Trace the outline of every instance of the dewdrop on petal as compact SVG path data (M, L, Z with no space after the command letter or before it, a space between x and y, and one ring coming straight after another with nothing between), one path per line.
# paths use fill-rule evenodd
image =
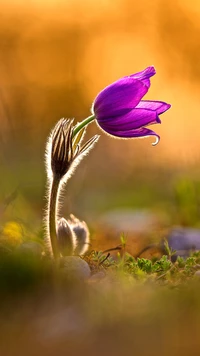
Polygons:
M86 253L89 247L90 243L90 235L88 227L85 221L81 221L73 215L71 213L70 217L70 221L69 219L68 221L75 234L76 240L76 247L74 250L74 255L82 255Z

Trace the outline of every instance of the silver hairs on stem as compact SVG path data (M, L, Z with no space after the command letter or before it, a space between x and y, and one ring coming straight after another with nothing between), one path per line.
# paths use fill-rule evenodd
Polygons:
M48 238L50 239L52 251L55 259L59 258L61 254L58 239L57 232L60 229L62 244L64 236L68 236L70 231L64 232L68 227L65 222L64 218L59 223L59 217L60 193L64 183L66 183L83 157L92 149L99 138L99 134L94 136L81 146L81 143L85 134L85 127L74 136L73 131L76 126L73 127L73 120L61 119L55 126L51 133L47 142L46 153L46 166L48 182L48 196L47 194L48 203L45 222ZM66 246L69 244L66 241Z

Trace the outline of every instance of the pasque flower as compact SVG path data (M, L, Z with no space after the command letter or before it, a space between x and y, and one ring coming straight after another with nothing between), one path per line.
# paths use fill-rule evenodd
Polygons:
M159 140L159 135L145 126L147 126L161 122L159 115L163 113L170 108L171 105L161 101L142 100L143 96L147 93L150 86L150 77L156 74L155 68L151 66L140 72L121 78L101 91L94 100L92 108L92 112L99 126L108 134L121 138L129 138L150 136L153 135L157 137L156 144Z

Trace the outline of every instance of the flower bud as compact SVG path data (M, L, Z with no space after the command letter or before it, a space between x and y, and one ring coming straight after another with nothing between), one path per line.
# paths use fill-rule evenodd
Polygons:
M70 217L71 220L68 220L69 223L75 235L76 241L76 246L74 250L74 255L82 255L88 251L90 240L90 235L89 230L87 224L83 221L81 221L71 214Z
M57 233L58 245L60 252L62 255L63 256L69 256L73 255L75 249L77 245L76 238L72 228L70 226L68 222L63 218L62 218L58 221L57 226Z
M66 174L73 160L72 139L72 125L73 121L63 119L58 122L58 123L55 127L52 134L52 138L51 159L51 167L53 174L61 178Z
M98 141L99 137L98 134L94 136L81 146L82 141L85 133L85 128L84 128L74 136L73 132L76 126L76 124L73 128L73 120L60 119L52 131L47 143L46 154L46 164L48 177L51 179L53 177L60 180L65 176L65 181L69 178L72 173L74 169L83 157L93 148L94 144Z

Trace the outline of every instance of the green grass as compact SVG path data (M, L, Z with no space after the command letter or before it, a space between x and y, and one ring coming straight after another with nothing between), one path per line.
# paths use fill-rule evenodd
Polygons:
M23 244L9 245L2 242L0 252L0 310L1 314L0 327L2 339L0 349L3 356L32 355L52 355L63 354L78 355L83 353L89 355L107 355L111 354L120 355L154 355L158 352L164 355L189 355L198 354L200 344L199 340L200 314L200 278L197 272L200 268L200 252L196 252L186 259L178 257L175 263L170 260L174 252L166 245L166 254L159 259L152 260L141 258L136 259L125 252L126 242L123 236L121 240L122 248L116 258L112 258L108 252L92 251L83 258L89 263L93 277L87 280L69 280L63 279L62 266L58 267L48 255L41 254L34 247L27 250L22 248ZM44 249L43 240L38 237L36 242Z

